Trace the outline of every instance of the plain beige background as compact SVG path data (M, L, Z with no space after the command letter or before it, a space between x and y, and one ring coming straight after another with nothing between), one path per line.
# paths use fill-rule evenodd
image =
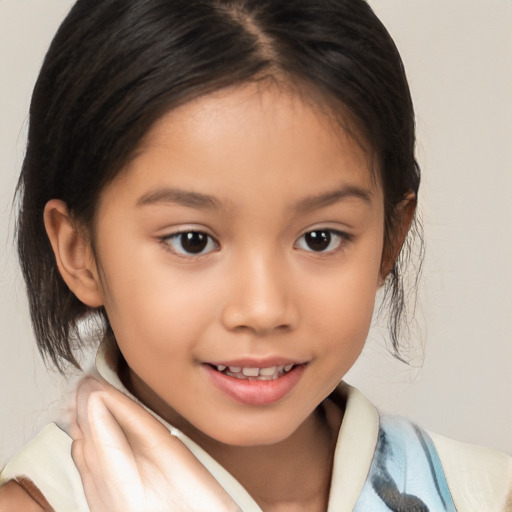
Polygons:
M420 196L427 246L423 278L419 291L418 325L413 327L412 342L416 344L414 366L408 367L396 361L386 352L383 328L374 328L362 357L347 377L384 410L404 414L428 428L462 440L494 446L512 454L512 30L512 0L373 0L369 1L394 37L405 62L415 102L418 128L418 155L424 175ZM11 209L12 196L23 156L30 94L42 59L53 34L72 2L68 0L0 0L0 332L0 371L2 386L0 402L0 466L48 421L64 410L60 398L71 384L43 367L34 345L22 283L12 243L14 219ZM421 341L425 346L421 369Z

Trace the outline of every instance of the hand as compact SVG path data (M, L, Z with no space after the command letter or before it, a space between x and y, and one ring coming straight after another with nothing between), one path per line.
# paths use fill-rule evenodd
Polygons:
M92 512L240 512L239 508L213 477L191 453L180 440L170 434L167 428L138 404L109 385L88 377L80 384L77 394L76 422L72 452L73 459L81 475L87 501Z

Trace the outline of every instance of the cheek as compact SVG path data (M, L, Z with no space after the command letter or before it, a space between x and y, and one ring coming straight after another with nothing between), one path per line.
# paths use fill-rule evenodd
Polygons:
M343 263L336 271L331 273L317 288L317 292L311 295L309 302L309 308L311 317L316 324L316 328L324 333L333 351L342 351L347 355L352 354L356 358L365 342L372 319L378 287L380 260L380 247L378 243L364 254L359 253L354 260Z
M318 352L325 364L321 371L322 376L328 379L329 389L340 381L358 359L364 347L372 320L375 294L369 289L364 292L359 288L356 293L350 293L350 289L345 288L343 293L337 290L337 300L333 300L324 310L323 314L319 318L323 325L318 325L318 330L323 329L325 344L322 348L322 353Z
M185 271L179 272L165 264L165 256L160 260L149 253L128 251L123 256L112 254L105 258L104 272L107 277L104 289L105 308L120 347L130 351L130 347L143 346L152 348L152 353L171 355L175 352L179 352L183 345L192 343L193 339L198 337L212 313L214 299L202 279Z
M202 381L190 378L192 368L201 357L201 345L215 315L216 300L211 290L215 288L204 282L206 278L186 271L179 271L153 258L150 264L140 254L132 257L131 262L111 266L112 276L109 283L108 303L106 307L119 348L132 371L163 400L176 406L186 407L192 399L200 394ZM138 271L129 271L129 266L137 265ZM178 388L183 388L180 393L169 392Z
M365 289L361 287L361 282L357 281L357 288L349 286L345 280L335 288L336 284L332 284L334 289L328 294L333 299L330 301L323 301L324 308L317 308L317 315L326 327L328 331L326 337L338 345L340 343L346 346L364 344L370 326L374 308L376 288L369 286Z

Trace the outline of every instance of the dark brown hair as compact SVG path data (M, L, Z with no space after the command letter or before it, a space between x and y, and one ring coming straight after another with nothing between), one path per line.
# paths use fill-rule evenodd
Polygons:
M301 84L317 94L335 111L341 105L355 122L376 157L385 199L385 250L392 244L398 205L410 191L417 195L421 175L414 155L415 133L413 108L402 61L389 34L364 0L78 0L57 32L44 61L32 98L27 151L19 182L18 248L29 297L32 320L41 353L62 369L64 361L77 365L73 348L81 345L80 320L92 312L71 293L59 274L43 222L43 210L49 199L63 199L75 219L91 227L98 198L104 186L123 169L149 128L169 109L221 88L267 77L279 77L291 84ZM398 263L388 277L391 336L394 348L398 352L398 333L405 299Z

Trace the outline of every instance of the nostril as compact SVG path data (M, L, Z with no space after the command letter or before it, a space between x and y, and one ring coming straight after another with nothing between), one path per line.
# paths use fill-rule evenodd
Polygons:
M247 325L239 325L234 328L233 331L242 333L245 332L252 333L261 336L278 333L283 333L291 329L290 324L282 324L275 326L271 325L266 325L251 323Z
M234 293L229 303L222 309L222 322L228 330L236 332L250 332L254 334L263 335L291 330L297 322L298 314L294 304L294 300L276 291L271 294L267 287L263 287L256 285L246 284L240 292Z

